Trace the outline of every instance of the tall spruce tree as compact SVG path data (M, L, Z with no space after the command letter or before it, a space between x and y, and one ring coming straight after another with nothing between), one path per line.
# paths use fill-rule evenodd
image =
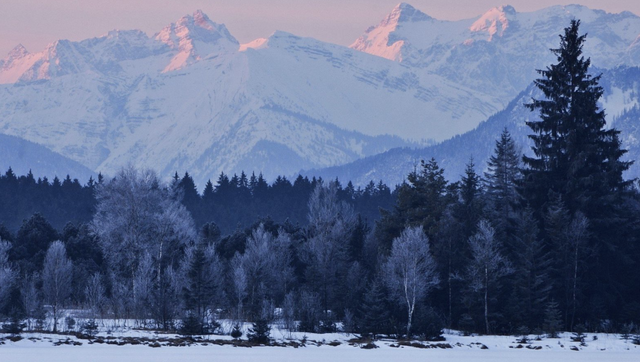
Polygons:
M628 229L629 215L625 209L623 198L634 180L623 180L623 173L633 163L620 160L626 151L622 149L618 130L611 128L607 130L604 111L597 106L604 89L599 85L600 77L589 75L590 59L585 59L582 50L587 36L579 34L580 20L573 20L560 37L560 48L551 50L557 57L557 63L538 71L542 77L534 82L544 95L544 99L534 99L527 106L533 111L539 111L540 119L527 122L533 133L530 137L533 142L534 157L523 157L525 164L523 190L524 196L541 217L555 198L561 199L571 217L580 212L589 222L589 246L600 251L598 258L586 271L585 280L590 280L587 293L592 301L597 301L610 311L615 312L624 303L623 298L615 297L626 293L617 276L632 273L632 266L624 255L634 248L623 233ZM572 318L576 311L572 309ZM575 308L575 297L572 304Z
M433 238L437 234L439 221L451 200L449 191L450 186L444 175L444 169L441 168L433 157L429 162L421 161L421 171L415 170L407 176L407 181L398 188L398 197L396 205L392 211L381 210L381 219L376 226L376 236L381 245L381 249L386 253L391 250L392 240L400 235L406 226L423 226L425 232L428 237Z
M626 188L631 183L622 179L622 172L628 169L631 163L619 160L626 151L622 150L617 129L606 129L605 112L598 107L598 102L603 94L603 88L598 85L600 77L589 75L590 59L585 59L582 50L587 35L579 35L580 20L573 20L560 37L560 48L551 50L557 57L558 63L537 72L543 77L536 80L535 84L543 93L545 99L534 99L526 106L533 111L539 111L540 119L527 122L534 134L529 136L533 141L534 157L522 157L525 164L525 192L534 207L540 207L547 203L549 192L561 195L570 212L581 210L591 217L590 211L597 212L603 204L608 203L613 192Z
M496 142L493 155L490 158L487 164L487 172L485 172L485 187L487 194L489 210L489 214L495 226L496 232L496 237L505 243L510 244L515 226L516 213L514 209L520 198L517 190L517 186L521 179L520 161L521 153L511 136L510 132L505 128Z

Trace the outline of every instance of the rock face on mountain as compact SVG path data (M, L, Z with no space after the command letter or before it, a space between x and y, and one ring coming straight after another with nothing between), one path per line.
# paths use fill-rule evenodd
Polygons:
M519 13L511 6L497 7L477 18L453 22L437 20L407 4L400 4L377 26L371 28L349 48L281 32L241 45L222 24L215 23L200 11L183 17L150 36L138 30L109 32L106 36L75 42L60 39L36 54L18 45L0 64L0 133L33 142L99 173L112 174L125 164L152 168L165 176L188 171L200 186L224 172L262 172L267 178L293 174L303 169L318 169L346 164L399 147L417 147L426 143L441 142L474 129L481 122L501 110L536 78L535 70L554 61L548 49L557 45L558 35L571 18L580 18L589 36L585 53L592 57L594 65L605 70L619 65L634 66L640 63L640 18L630 13L612 14L579 6L553 7L531 13ZM405 176L402 162L357 177L363 180L373 178L396 180ZM619 116L635 95L613 86L609 109ZM493 146L468 142L477 148Z

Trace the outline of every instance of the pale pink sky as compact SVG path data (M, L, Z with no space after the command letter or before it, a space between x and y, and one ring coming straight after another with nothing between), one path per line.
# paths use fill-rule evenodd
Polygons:
M164 26L197 9L202 9L213 21L226 24L232 34L241 42L247 42L259 37L266 37L276 30L281 30L347 46L363 33L366 28L379 22L400 0L394 0L0 0L0 60L16 45L22 43L31 52L40 51L49 43L58 39L79 40L102 35L112 29L140 29L150 34L157 32ZM617 13L626 10L640 15L640 1L636 0L467 0L412 0L407 2L433 17L445 20L456 20L480 15L490 8L506 3L512 5L520 12L531 11L553 5L579 3L590 7Z

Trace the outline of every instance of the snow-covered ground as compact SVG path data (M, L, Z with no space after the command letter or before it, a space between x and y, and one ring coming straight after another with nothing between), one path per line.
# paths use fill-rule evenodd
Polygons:
M640 348L616 334L588 334L585 347L571 341L571 334L566 333L557 339L534 340L520 348L514 336L463 336L453 333L446 334L446 343L453 348L420 348L409 346L398 346L397 342L390 340L376 341L377 349L362 349L360 345L349 341L355 336L342 334L317 334L291 333L274 329L271 336L277 341L285 342L292 338L299 340L306 336L307 342L305 347L236 347L229 345L220 346L210 342L217 340L230 340L229 336L211 336L189 346L152 348L144 344L137 345L89 344L88 341L60 335L24 333L22 340L15 342L5 339L0 348L0 361L18 361L22 362L41 361L53 362L62 361L134 361L138 362L187 361L191 362L208 361L303 361L307 362L322 361L423 361L517 361L521 362L538 361L550 362L555 361L640 361ZM175 335L159 335L155 333L133 330L109 333L113 340L121 340L126 337L170 338L179 337ZM82 343L81 345L63 344L56 346L55 342L68 340ZM425 346L430 344L416 341L417 345ZM329 342L339 342L338 346L330 346ZM101 337L106 337L107 333L101 333Z

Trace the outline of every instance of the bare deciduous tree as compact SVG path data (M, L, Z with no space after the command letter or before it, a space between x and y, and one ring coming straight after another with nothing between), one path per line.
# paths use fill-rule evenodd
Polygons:
M97 315L102 313L102 309L104 305L106 297L105 294L105 289L102 282L102 276L98 273L96 273L90 277L85 288L85 299L88 307L91 311L93 320Z
M60 241L54 241L50 246L45 257L43 273L43 290L45 298L52 310L53 322L53 333L57 332L57 322L61 315L61 310L71 293L72 289L71 285L72 279L72 262L67 258L65 245Z
M476 234L469 239L469 243L471 251L472 259L468 267L468 271L471 287L474 291L483 293L484 316L486 333L490 334L489 313L489 288L501 277L510 274L512 271L509 261L501 254L498 242L495 237L495 231L486 220L481 220L478 224L478 230Z
M321 297L323 312L328 312L330 302L335 298L335 289L339 287L340 276L346 275L348 267L347 263L348 239L352 234L356 219L353 209L350 205L343 201L339 201L337 195L338 188L336 182L331 182L327 185L319 184L314 190L310 197L309 204L309 236L306 252L303 256L308 264L307 277L313 288Z
M146 170L142 172L130 167L120 171L114 179L96 188L96 212L91 224L92 232L99 238L100 244L110 269L109 275L115 278L112 283L128 283L133 300L124 306L134 306L138 313L149 309L139 304L151 295L155 298L165 298L168 294L165 289L170 283L165 278L167 269L172 266L177 266L181 252L181 247L192 244L196 235L193 221L189 213L179 200L175 188L164 186L154 172ZM153 305L166 305L168 300L155 300ZM141 296L138 292L147 292L151 291L155 292ZM162 319L169 317L163 314ZM135 285L139 282L145 285Z
M424 298L430 289L438 284L439 280L436 270L436 264L430 253L430 246L429 239L425 234L422 227L411 227L405 229L400 236L394 239L390 256L383 267L386 284L396 300L407 307L407 337L410 336L413 315L417 303Z
M244 300L247 294L247 274L240 255L236 254L231 262L233 277L233 283L237 304L237 319L241 321L243 314L243 310Z

